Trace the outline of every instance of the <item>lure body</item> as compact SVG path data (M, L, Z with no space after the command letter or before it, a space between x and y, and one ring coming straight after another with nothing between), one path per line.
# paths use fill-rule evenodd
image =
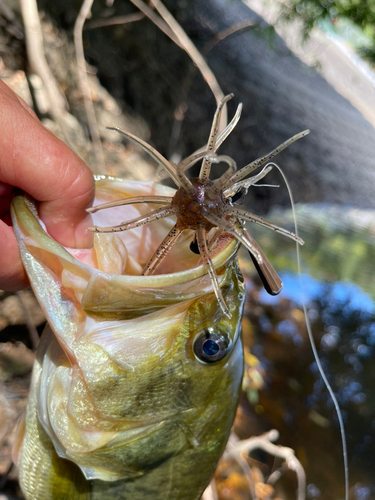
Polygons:
M174 249L175 255L164 274L153 276L139 276L138 264L147 260L161 229L157 224L122 233L124 241L113 235L99 235L93 250L68 252L47 235L37 217L35 204L20 195L13 202L13 220L24 264L35 292L47 316L50 327L44 333L37 353L19 456L20 484L27 500L80 500L106 498L130 500L145 499L198 500L208 483L227 441L233 421L242 377L242 349L239 331L245 289L235 256L239 245L234 239L226 237L213 258L224 297L232 313L230 319L221 312L204 267L197 265L200 257L190 252L188 240L183 241ZM97 202L148 193L159 194L169 188L151 183L136 183L100 178L97 182ZM216 331L225 339L227 352L222 360L207 364L198 359L194 346L197 339ZM129 219L129 206L114 210L110 218ZM129 276L107 272L128 267ZM102 270L85 263L95 262ZM173 224L164 218L163 225Z

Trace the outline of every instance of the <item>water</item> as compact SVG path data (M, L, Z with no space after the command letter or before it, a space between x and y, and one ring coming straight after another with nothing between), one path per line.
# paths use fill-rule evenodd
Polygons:
M307 242L302 250L303 287L313 331L322 364L342 410L347 436L350 478L350 498L358 500L374 498L375 494L375 351L374 229L374 213L336 207L310 205L299 207L300 236ZM331 500L344 497L343 463L337 418L332 401L319 374L311 352L301 312L301 296L299 280L296 270L294 246L274 233L255 229L252 232L270 260L279 271L285 287L278 297L271 297L259 287L250 291L247 315L255 326L256 338L251 350L261 361L265 370L264 387L259 393L263 429L274 427L280 431L282 444L292 447L305 468L308 485L308 498ZM273 222L287 227L292 217L288 211L279 211L270 216Z

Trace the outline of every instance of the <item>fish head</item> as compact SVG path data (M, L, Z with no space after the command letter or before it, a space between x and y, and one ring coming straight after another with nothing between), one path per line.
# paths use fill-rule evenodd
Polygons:
M129 498L137 498L140 481L154 492L150 498L158 498L155 492L169 480L172 498L198 498L208 483L227 441L234 418L243 372L243 364L240 325L244 299L244 285L237 261L238 242L229 235L222 235L211 255L222 293L231 315L225 315L219 305L206 269L189 247L189 234L176 244L154 276L142 276L140 271L173 223L169 218L115 235L94 235L94 246L88 250L64 248L50 237L38 215L36 203L21 194L13 200L13 220L23 262L35 293L48 319L49 327L43 336L37 353L27 414L25 435L20 453L20 481L27 498L37 498L30 480L30 471L35 465L28 449L36 439L41 460L50 461L53 454L81 469L92 498L106 491L129 488ZM96 180L96 204L116 199L152 194L162 195L173 190L159 184L134 182L100 176ZM111 210L111 224L137 217L148 209L142 205L121 207ZM98 212L95 222L104 225L109 214ZM63 480L51 473L48 482ZM187 496L178 496L182 489Z

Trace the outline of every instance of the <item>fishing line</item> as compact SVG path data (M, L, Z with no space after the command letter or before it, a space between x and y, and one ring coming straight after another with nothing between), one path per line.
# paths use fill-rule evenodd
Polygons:
M339 423L341 437L344 466L345 490L345 500L349 500L349 474L347 450L345 429L341 411L337 399L322 367L312 332L310 322L307 311L303 290L301 275L301 265L299 245L300 244L296 243L296 249L297 265L301 294L301 298L309 340L311 345L314 358L320 374L333 402ZM295 232L298 237L298 226L294 202L291 189L286 176L281 168L275 163L272 162L267 165L272 165L278 169L286 185L291 203Z

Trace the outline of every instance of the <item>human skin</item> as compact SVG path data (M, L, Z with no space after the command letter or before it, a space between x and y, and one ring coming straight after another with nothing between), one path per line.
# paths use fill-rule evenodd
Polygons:
M91 170L76 154L42 125L35 114L28 105L0 80L0 259L0 289L8 291L20 290L29 284L22 264L10 217L10 204L15 187L24 191L40 202L39 213L46 226L50 236L65 246L79 248L91 246L92 234L85 230L90 224L90 218L84 209L91 205L94 195L94 180Z

